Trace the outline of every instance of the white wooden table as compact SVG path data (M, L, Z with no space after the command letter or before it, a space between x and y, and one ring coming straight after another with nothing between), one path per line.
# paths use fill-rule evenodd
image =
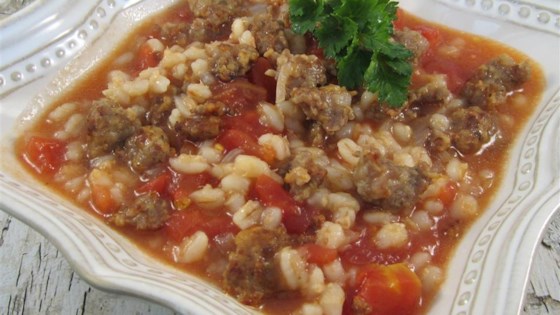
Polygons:
M20 222L0 211L0 314L94 314L98 315L109 314L173 314L173 312L165 307L136 298L104 292L90 286L75 273L58 250L43 237ZM560 212L551 222L535 255L524 307L524 315L560 314Z

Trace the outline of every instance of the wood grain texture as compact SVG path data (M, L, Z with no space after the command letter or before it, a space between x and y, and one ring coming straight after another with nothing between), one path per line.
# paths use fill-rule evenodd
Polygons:
M526 299L524 307L524 315L556 314L560 314L560 213L556 213L547 228L540 246L535 255L530 277L530 282L527 290Z
M90 286L75 273L57 249L42 236L15 219L8 216L4 213L0 212L0 275L0 314L10 315L15 314L153 314L174 314L168 308L133 297L104 292Z
M175 313L165 307L133 297L104 292L90 286L75 273L56 248L43 237L17 220L0 212L0 292L0 314L100 314L157 314L170 315ZM524 308L523 315L560 315L560 212L549 225L542 243L535 256Z

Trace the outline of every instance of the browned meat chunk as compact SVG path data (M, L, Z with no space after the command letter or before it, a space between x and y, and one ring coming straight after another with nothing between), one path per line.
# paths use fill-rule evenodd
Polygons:
M186 22L168 22L159 27L160 34L161 32L161 37L167 45L176 44L182 46L186 46L190 41L190 34L191 24ZM200 39L196 39L199 41L205 41Z
M447 86L445 79L441 76L430 76L430 81L423 86L410 92L408 96L408 110L412 110L420 116L424 116L435 111L445 105L451 96L451 94Z
M209 20L214 24L219 24L225 22L224 16L232 16L240 14L240 8L242 8L243 0L189 0L187 1L192 12L196 17L205 18Z
M379 205L384 208L390 210L395 210L408 209L414 206L420 195L427 187L429 183L429 179L416 167L397 166L390 160L377 153L369 153L361 156L359 162L354 170L353 177L358 193L365 201Z
M497 128L494 121L490 115L479 107L473 106L474 107L460 108L452 112L450 116L451 124L451 140L454 147L463 154L470 154L478 152L484 144L488 143L497 132Z
M418 60L424 53L429 47L429 43L425 37L420 33L416 31L408 29L409 28L404 28L402 31L398 30L395 31L394 38L395 40L403 45L414 54L414 60Z
M294 55L284 52L277 60L278 65L277 78L277 96L276 103L280 102L290 98L293 89L300 87L305 88L314 88L323 85L327 82L326 70L324 65L320 59L313 55Z
M144 126L134 135L128 138L124 147L124 154L131 168L140 173L144 172L154 166L167 160L171 151L167 135L164 132L161 128L153 126Z
M316 122L312 122L311 126L308 129L308 139L307 139L312 147L323 148L325 148L328 137L328 136L325 131L322 127L320 123Z
M112 152L112 150L122 146L128 137L132 136L140 127L140 122L134 113L128 111L107 99L103 99L93 103L87 118L88 143L87 152L89 158L95 158Z
M221 116L223 116L225 111L224 103L208 101L195 107L192 112L192 116L187 118L183 122L178 122L175 126L175 131L181 136L193 141L200 141L214 138L220 133L221 120Z
M468 105L474 106L478 106L484 109L493 109L498 105L504 103L508 95L513 91L520 88L528 79L530 75L530 68L527 62L518 64L510 57L506 55L502 55L477 69L473 77L468 80L461 94L465 99Z
M113 223L118 226L132 226L139 230L153 230L161 228L167 220L170 209L168 202L161 198L154 191L137 197L132 204L119 210L112 218Z
M308 119L317 121L328 134L333 134L342 128L350 120L354 119L354 115L351 106L352 96L345 88L335 85L329 85L318 88L308 88L304 87L294 89L292 93L291 101L302 109Z
M230 44L222 42L219 43L207 45L206 50L210 57L210 64L212 73L223 81L230 81L237 77L245 75L250 69L252 63L260 56L256 49L248 45L242 44Z
M236 16L240 15L241 1L209 0L190 0L189 4L195 17L187 31L188 37L191 41L209 42L223 37L229 33L231 23Z
M239 8L240 2L236 1L210 0L194 0L189 2L194 18L191 23L182 21L176 22L167 22L160 27L161 37L164 42L169 46L175 45L186 46L194 41L204 42L208 42L226 37L230 30L230 26L233 19L241 13Z
M290 240L285 230L281 229L270 231L259 226L244 230L238 233L235 238L236 250L229 257L229 262L224 275L224 286L227 291L243 303L251 305L258 305L263 298L273 297L277 293L282 291L281 284L281 277L274 261L274 257L277 252L284 247L290 245Z
M290 187L290 192L294 195L297 200L304 200L310 197L319 187L322 183L327 173L326 168L329 164L329 160L324 151L318 148L301 148L294 152L294 157L290 163L288 172L285 176L285 181Z
M285 32L285 26L283 22L275 19L269 14L261 14L254 17L253 21L249 29L254 36L258 51L262 54L271 49L279 53L288 47L288 41Z
M159 96L151 100L146 116L148 124L154 125L164 128L168 123L170 114L175 107L172 97L168 96L159 97Z
M431 131L426 140L426 147L433 153L447 151L451 146L451 139L448 133L438 130L431 130Z

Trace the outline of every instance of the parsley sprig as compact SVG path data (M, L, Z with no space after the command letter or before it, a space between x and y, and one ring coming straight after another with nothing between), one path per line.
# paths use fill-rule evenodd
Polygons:
M396 17L397 3L391 0L289 0L291 25L293 31L299 34L312 33L318 41L326 56L334 59L337 67L337 77L340 84L350 89L354 89L363 86L373 93L378 93L379 99L393 107L400 107L407 100L407 92L412 72L412 66L410 62L411 52L402 45L392 40L393 30L393 22Z

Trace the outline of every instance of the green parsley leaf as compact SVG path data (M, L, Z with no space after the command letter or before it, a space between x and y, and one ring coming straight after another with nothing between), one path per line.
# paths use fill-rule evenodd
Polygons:
M386 101L389 105L396 107L402 105L407 98L408 92L407 90L410 83L410 75L406 76L401 74L403 72L407 74L412 73L412 68L409 62L391 58L393 57L382 53L378 53L376 58L372 58L372 61L369 66L364 75L364 80L367 84L368 90L378 92L379 96L379 99Z
M363 79L365 72L371 61L372 53L361 48L357 45L353 45L350 49L349 53L337 62L337 77L339 84L351 89L359 88L363 83Z
M347 17L354 21L358 24L361 30L372 18L371 13L376 12L375 3L377 1L350 0L347 0L341 2L340 6L334 11L338 15Z
M290 16L293 31L300 34L311 32L317 39L326 56L334 59L337 66L337 76L340 84L348 88L353 89L363 86L372 92L378 94L380 100L394 107L399 107L406 101L412 73L412 68L410 60L413 54L402 45L393 41L393 22L396 18L398 3L391 0L290 0Z
M296 33L300 34L304 34L313 30L321 17L322 17L324 9L324 0L289 0L290 12L290 17L292 30Z
M327 17L321 21L320 27L316 29L315 35L319 42L319 46L323 49L326 56L333 58L337 57L341 51L345 53L344 49L351 43L352 39L356 37L358 30L358 26L352 19L345 17L341 17L334 14Z

